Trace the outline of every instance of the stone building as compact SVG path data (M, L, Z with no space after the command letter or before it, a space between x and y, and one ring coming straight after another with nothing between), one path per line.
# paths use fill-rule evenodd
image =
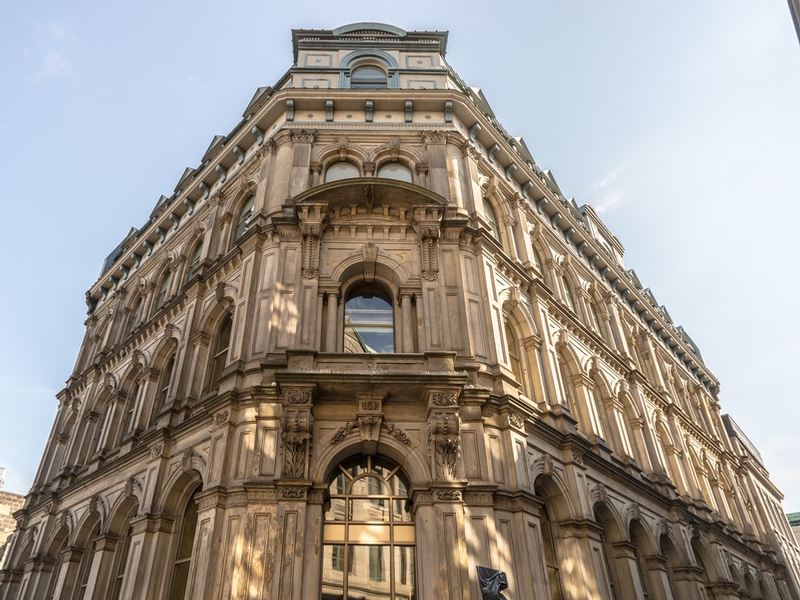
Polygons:
M4 478L4 468L0 468L0 564L2 564L3 558L7 548L7 541L15 529L16 523L12 515L23 506L24 497L20 495L9 492L3 490Z
M565 198L551 172L540 169L524 143L501 126L480 89L468 87L445 62L447 33L361 23L332 30L294 30L292 68L273 86L259 88L231 133L214 137L197 168L186 168L170 197L161 196L145 224L132 230L105 261L98 281L87 292L86 334L73 373L58 396L59 408L48 443L0 574L0 600L63 599L479 599L478 565L506 572L509 599L798 599L798 549L759 454L732 420L719 414L718 383L690 338L623 262L623 246L592 209Z

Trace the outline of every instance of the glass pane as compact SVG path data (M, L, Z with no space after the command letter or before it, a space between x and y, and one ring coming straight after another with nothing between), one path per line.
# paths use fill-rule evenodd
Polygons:
M377 328L359 327L348 326L345 329L344 351L351 353L390 353L394 352L394 340L393 329L382 327Z
M390 540L390 534L391 530L389 525L373 525L361 524L359 525L349 525L348 530L348 541L369 544L388 543Z
M177 560L187 559L191 558L197 519L197 504L193 496L189 501L186 511L181 535L181 539L177 557Z
M378 498L372 499L359 499L351 500L351 510L350 521L366 521L389 522L388 499Z
M188 561L175 566L173 578L173 583L171 597L170 595L171 600L184 600L185 596L190 564Z
M330 509L325 513L325 521L344 521L346 517L346 502L344 498L333 497L330 502Z
M348 578L348 599L357 600L387 600L391 599L390 557L389 546L350 546L349 550L353 555L353 569Z
M345 305L345 314L353 324L362 325L368 324L372 325L385 324L393 324L393 314L392 307L388 299L380 296L376 294L369 297L365 294L359 294L348 299Z
M407 507L408 501L405 499L394 499L393 502L393 520L396 522L410 522L412 519L410 511L408 511Z
M322 600L342 600L344 596L345 545L324 545L323 550L322 595Z
M392 179L412 183L412 175L410 170L406 166L399 163L389 163L382 166L378 171L378 177Z
M415 548L411 547L394 547L394 567L395 597L399 600L416 600L415 573Z
M327 522L324 526L323 533L323 538L325 542L342 542L346 541L346 525L342 523Z
M387 495L388 491L384 485L383 481L373 476L369 476L358 479L353 482L353 486L350 493L354 495L366 496L372 494Z
M325 182L329 182L341 180L349 178L356 178L360 177L359 169L354 164L347 162L337 162L328 167L325 173Z
M384 71L378 67L372 66L364 66L356 69L352 72L351 78L376 81L377 80L386 80L386 75Z

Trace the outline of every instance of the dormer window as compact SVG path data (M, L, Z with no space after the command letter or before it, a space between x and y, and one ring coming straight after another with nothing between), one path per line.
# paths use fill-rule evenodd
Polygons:
M368 65L356 68L351 72L350 81L350 89L387 89L387 75L381 68L374 66Z

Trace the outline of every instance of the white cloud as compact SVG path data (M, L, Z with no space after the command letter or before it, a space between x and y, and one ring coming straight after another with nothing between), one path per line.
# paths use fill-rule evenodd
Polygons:
M588 193L590 203L595 209L599 213L607 212L627 199L628 195L628 191L620 180L620 175L624 170L624 166L619 166L591 188Z
M78 79L67 57L67 51L76 44L76 39L66 27L57 23L49 22L41 24L34 20L40 64L38 71L30 77L30 81L41 85L45 80L63 77L76 80ZM27 54L31 51L26 47L23 52Z

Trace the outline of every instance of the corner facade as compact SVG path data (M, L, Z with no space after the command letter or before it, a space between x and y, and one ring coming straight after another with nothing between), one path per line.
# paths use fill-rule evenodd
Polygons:
M0 600L244 598L314 600L340 598L479 599L478 565L506 571L509 599L799 599L800 553L759 454L733 420L720 414L719 385L692 340L623 263L624 248L591 208L564 198L552 174L538 166L522 141L501 127L481 90L468 87L446 63L446 32L408 32L384 24L361 23L330 30L293 31L294 64L279 83L258 89L233 132L213 139L198 168L187 168L170 197L161 196L145 225L134 229L104 262L102 275L87 293L86 336L65 389L39 471L21 510L0 573Z

